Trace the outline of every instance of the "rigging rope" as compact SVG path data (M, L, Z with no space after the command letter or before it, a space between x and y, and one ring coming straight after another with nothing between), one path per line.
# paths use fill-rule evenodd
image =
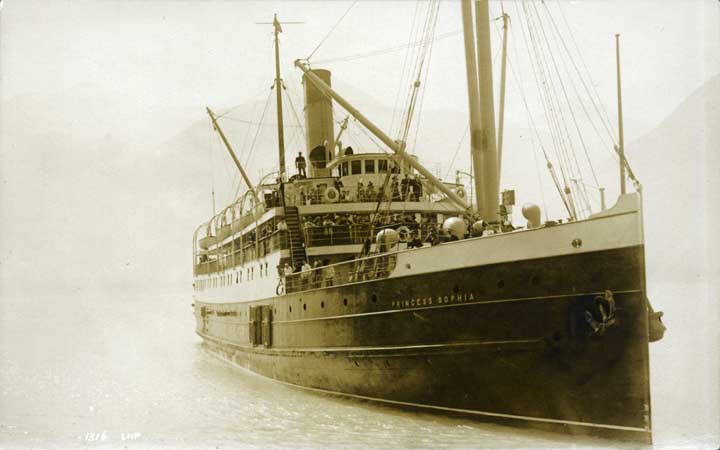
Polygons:
M360 0L355 0L345 12L333 26L322 40L318 44L315 48L305 59L309 61L311 57L315 54L322 44L326 41L336 28L340 24L344 18L350 11L358 2Z
M533 1L532 5L539 26L540 36L549 52L551 67L548 63L548 70L553 70L557 77L554 77L559 85L563 95L561 98L555 91L554 96L557 102L558 112L560 122L564 125L565 134L567 138L568 146L566 150L572 159L568 158L571 165L573 162L575 167L573 171L575 176L582 177L582 172L576 154L572 146L572 138L569 130L567 126L567 121L561 99L565 100L569 114L571 117L577 133L581 146L585 153L594 178L597 184L598 184L596 175L588 154L587 149L570 101L565 84L554 54L551 50L555 46L552 46L545 31L542 20L536 4ZM582 193L576 195L576 202L580 203L588 198L583 198ZM557 91L557 86L553 88Z
M614 143L618 141L617 140L606 109L599 94L596 89L591 76L578 45L575 39L560 2L557 2L558 8L560 12L567 29L569 30L569 34L576 50L581 63L590 80L589 84L595 94L597 101L597 103L593 100L593 105L601 120L605 119L604 123L606 130ZM600 105L600 109L604 115L600 113L597 104L599 104ZM583 80L583 86L588 89ZM589 95L592 101L592 95Z
M405 57L404 57L397 91L393 107L393 112L390 124L387 129L388 133L391 133L394 125L398 110L398 104L405 81L407 63L410 55L415 46L408 45L406 47ZM420 8L420 2L416 2L413 17L411 24L411 30L407 40L409 44L417 33L416 26ZM423 42L421 40L415 42Z
M365 52L314 61L314 64L318 65L339 62L345 62L378 56L386 54L414 48L419 46L424 42L421 40L411 41L412 37L411 33L408 43ZM446 39L462 33L462 30L455 30L447 32L435 34L432 41L438 41Z
M418 92L420 85L426 58L431 51L432 45L432 41L431 36L434 34L434 30L437 22L440 2L435 2L430 5L423 30L423 37L424 43L420 50L415 64L416 70L416 78L409 92L409 99L406 113L403 118L404 125L400 137L400 141L407 143L407 138L412 121L413 115L417 101Z
M254 150L256 141L260 131L262 128L262 124L270 102L273 93L271 89L266 100L265 105L262 112L253 140L249 149L249 153L246 159L245 163L245 167L247 167ZM236 189L235 198L237 198L239 194L240 189L242 185L242 182L239 182Z
M576 218L574 203L566 172L569 167L568 151L559 119L554 112L560 107L553 102L556 97L552 80L548 75L547 63L541 56L542 54L530 14L525 1L523 0L522 7L526 17L527 37L524 28L521 24L521 29L533 70L534 75L547 121L550 126L550 134L554 144L554 149L559 162L560 173L563 180L563 190L562 195L566 204L569 208L569 212L572 219ZM553 170L551 174L557 184L557 177Z
M212 134L214 134L212 120L208 118L209 127L208 142L208 147L210 154L210 163L211 185L212 213L213 218L216 212L215 197L214 167L214 158L213 147Z
M230 116L222 115L224 116L216 116L216 118L223 118L223 119L246 124L259 126L266 127L277 127L277 123L263 123L246 120L237 118ZM284 129L285 127L300 128L304 127L301 125L284 125Z
M557 177L554 172L553 166L550 160L532 115L524 90L522 81L520 77L515 71L510 59L508 59L507 66L510 70L513 79L518 86L525 109L530 127L535 134L541 151L546 162L546 166L551 176L551 178L560 198L569 214L572 214L562 189L558 182ZM513 47L513 53L518 54L515 43L516 39L512 38L510 42ZM515 34L515 27L510 28L512 34ZM544 194L541 192L544 202ZM526 40L523 32L523 39ZM521 24L521 32L523 30Z
M447 171L445 177L447 179L449 178L456 159L460 150L465 139L468 134L469 128L469 122L468 122L465 128L465 130L458 144L454 154Z
M422 112L425 96L427 92L428 81L431 68L431 64L434 45L434 40L430 39L427 57L428 64L422 84L427 87L421 91L420 98L420 102L417 114L418 118L412 145L413 153L416 146L422 119ZM440 3L439 1L432 29L432 33L434 33L439 11Z

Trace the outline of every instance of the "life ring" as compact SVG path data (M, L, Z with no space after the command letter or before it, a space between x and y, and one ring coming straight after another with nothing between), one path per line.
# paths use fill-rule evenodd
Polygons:
M455 192L457 196L463 199L466 197L466 192L464 188L462 187L458 187Z
M401 242L407 242L411 234L411 230L406 226L402 225L404 226L401 226L396 230L398 234L399 238Z
M282 281L280 281L277 286L276 289L276 295L280 296L285 294L285 287Z
M339 192L336 188L332 187L329 187L325 189L323 197L324 197L325 202L330 203L335 203L339 200L340 196Z

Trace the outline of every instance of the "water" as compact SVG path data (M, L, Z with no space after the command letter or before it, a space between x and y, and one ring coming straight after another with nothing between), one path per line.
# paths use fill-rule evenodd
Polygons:
M511 428L460 418L401 410L386 406L313 393L283 385L228 365L204 351L193 331L190 296L163 295L143 297L77 295L73 297L45 297L29 299L3 299L0 320L0 447L15 449L96 448L152 449L165 448L219 449L234 448L481 448L493 449L556 448L590 449L613 448L632 449L635 445ZM714 448L711 436L691 429L674 430L672 413L659 420L656 412L656 448Z

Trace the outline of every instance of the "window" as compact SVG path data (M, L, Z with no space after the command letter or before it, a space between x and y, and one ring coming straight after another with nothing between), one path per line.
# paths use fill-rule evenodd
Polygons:
M354 160L356 161L351 161L351 173L352 175L361 174L362 172L362 161L360 160Z
M345 162L340 165L340 176L345 176L349 174L348 169L349 163L347 162Z
M365 172L366 174L375 173L375 160L365 160Z
M378 173L387 173L388 165L388 161L386 160L378 160Z

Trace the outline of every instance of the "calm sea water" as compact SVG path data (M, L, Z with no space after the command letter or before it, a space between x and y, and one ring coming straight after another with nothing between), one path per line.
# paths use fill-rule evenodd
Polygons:
M614 448L631 449L634 445L503 427L474 420L401 410L376 404L311 393L274 382L226 364L206 352L195 335L190 296L164 295L135 298L80 295L72 297L44 297L29 299L3 299L0 320L0 444L1 448L36 449L75 448L118 448L137 449L170 448L212 449L241 448L422 448L552 449L563 448L586 449ZM686 404L677 410L654 385L656 448L718 448L711 435L695 420L677 418L693 413ZM674 389L654 377L662 389Z

